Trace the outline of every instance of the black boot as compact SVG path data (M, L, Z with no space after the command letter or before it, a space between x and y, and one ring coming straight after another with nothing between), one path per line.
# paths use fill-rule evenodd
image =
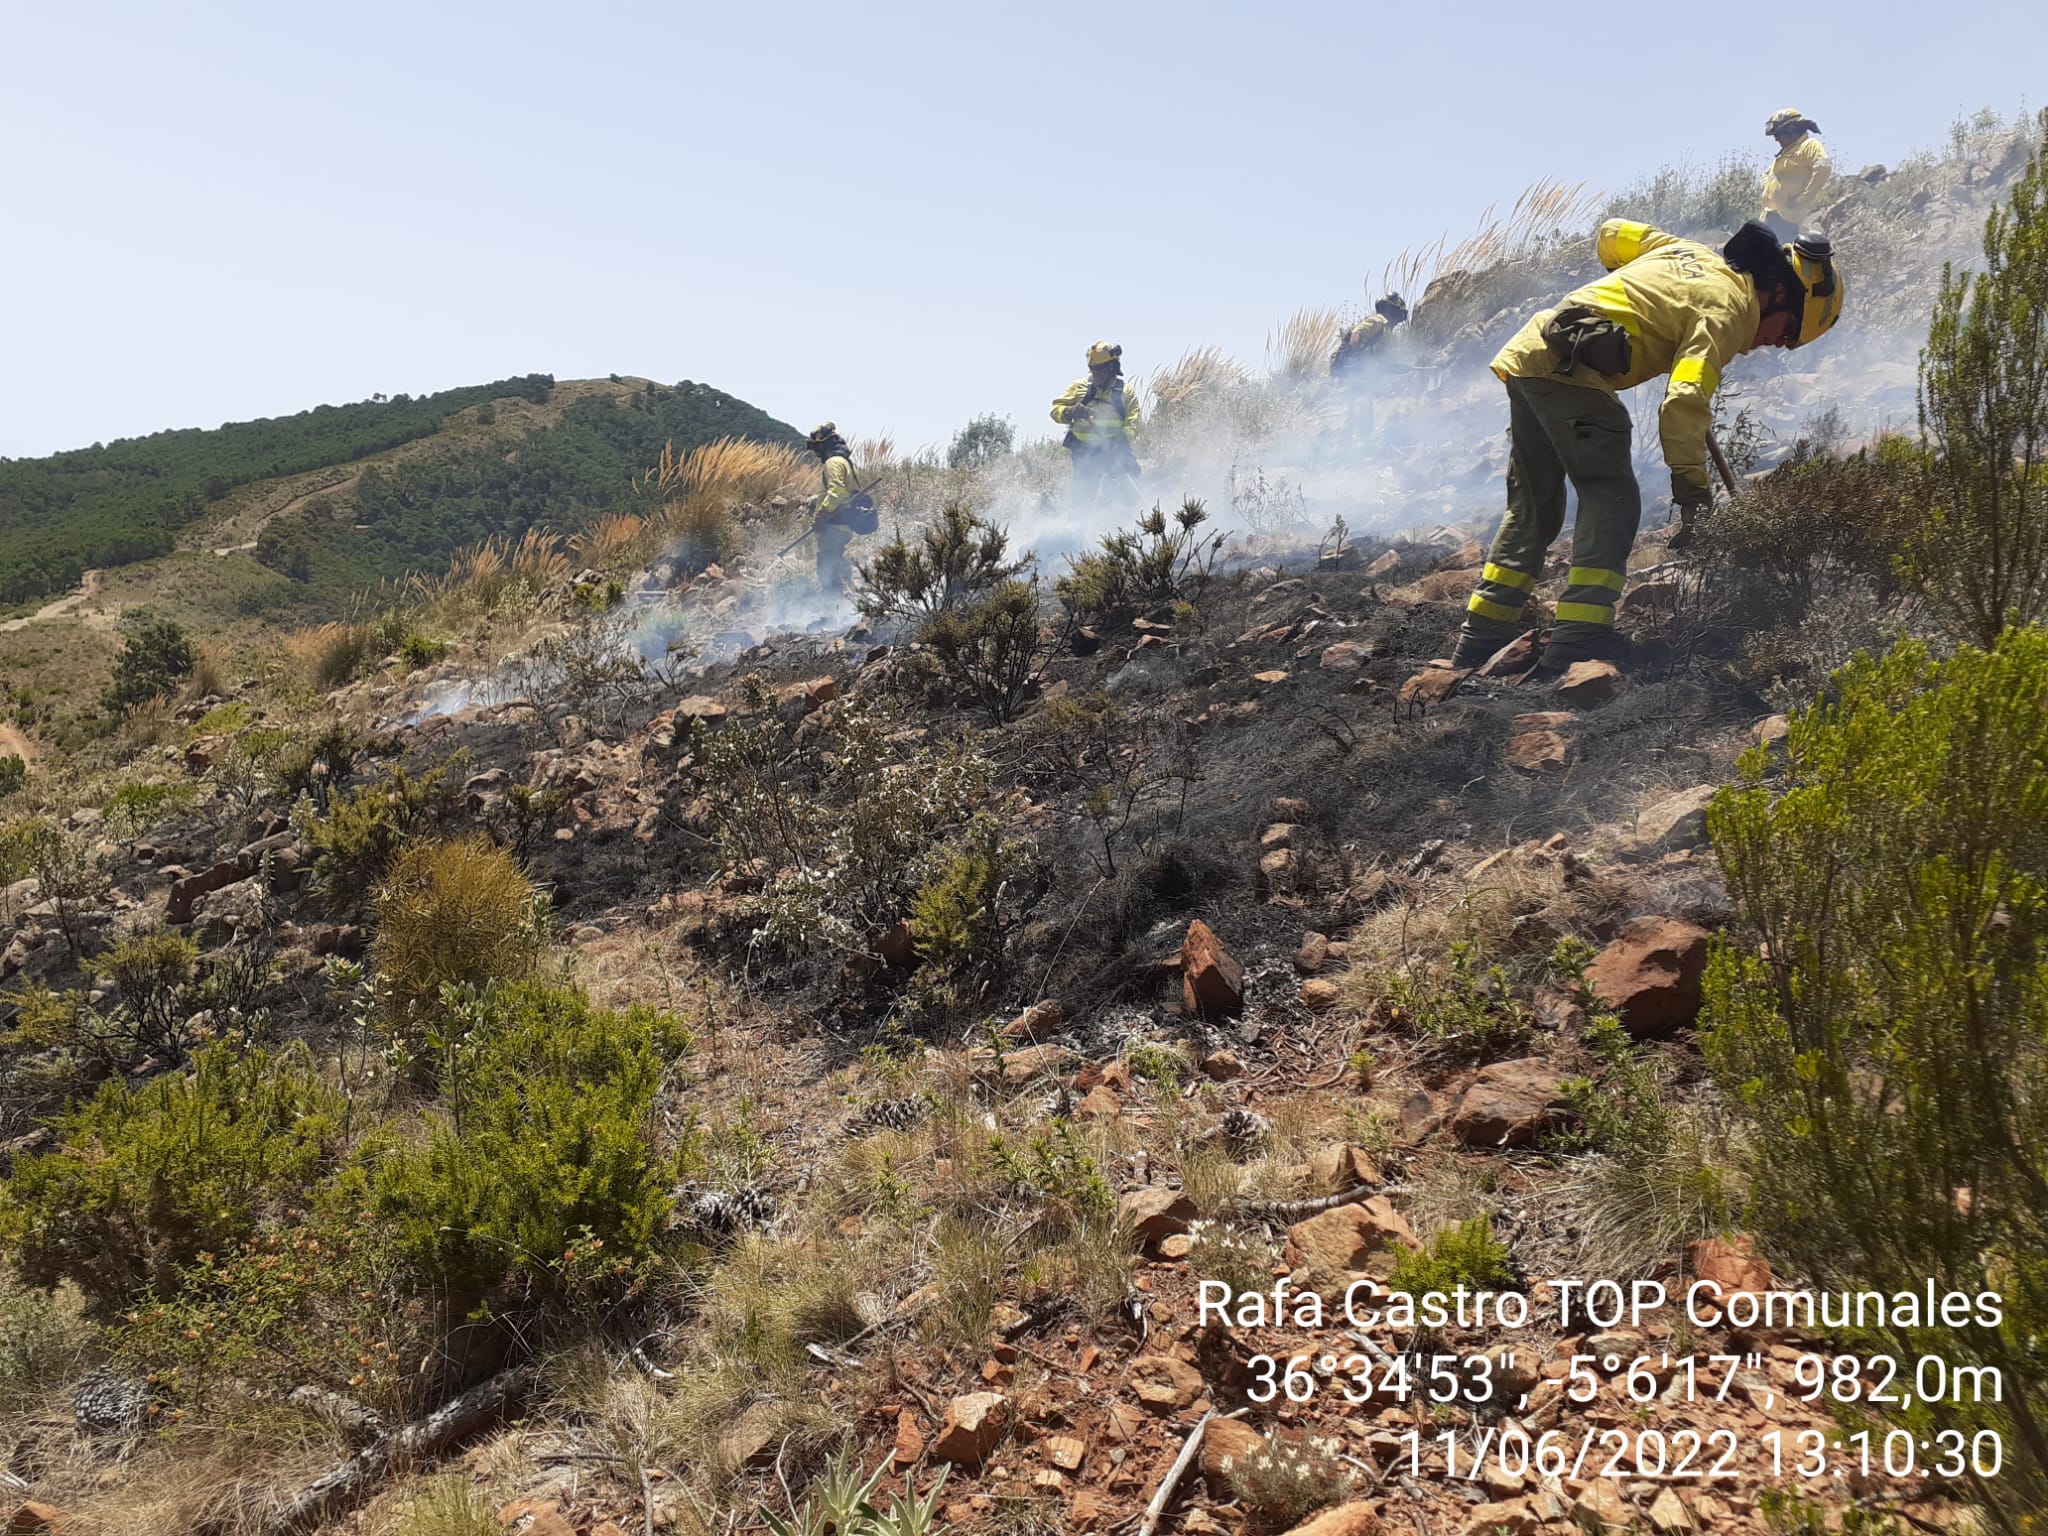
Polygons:
M1502 632L1477 632L1468 626L1461 630L1450 660L1453 668L1470 669L1479 667L1516 638L1520 631L1510 628Z
M1549 640L1531 676L1540 679L1557 677L1578 662L1592 660L1606 661L1620 666L1625 661L1625 647L1619 636L1608 634L1569 637Z

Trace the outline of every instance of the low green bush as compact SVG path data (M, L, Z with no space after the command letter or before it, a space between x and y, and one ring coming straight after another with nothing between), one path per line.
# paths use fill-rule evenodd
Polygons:
M1055 583L1058 596L1077 617L1091 621L1118 615L1144 603L1172 600L1209 575L1228 535L1223 533L1206 534L1198 531L1210 517L1201 501L1189 498L1170 518L1158 504L1140 516L1133 529L1115 531L1102 538L1099 548L1073 558L1069 573Z
M692 1134L676 1146L662 1146L655 1117L656 1095L671 1064L689 1047L689 1035L674 1018L641 1006L621 1013L598 1009L578 992L525 983L471 999L451 1026L460 1041L443 1063L448 1112L422 1146L389 1148L367 1168L366 1194L377 1215L393 1224L399 1249L422 1276L478 1303L509 1286L542 1301L633 1285L664 1231L673 1188L697 1155Z
M324 815L301 804L300 827L315 856L313 875L315 887L331 909L345 909L375 888L407 842L432 834L461 814L460 772L466 761L458 756L416 775L396 766L388 776L360 786L334 801Z
M1448 1294L1461 1286L1474 1290L1500 1290L1517 1288L1519 1282L1510 1266L1508 1246L1493 1235L1490 1218L1482 1215L1438 1233L1424 1248L1402 1252L1395 1259L1386 1282L1387 1291L1418 1296L1434 1291Z
M237 1052L223 1042L197 1052L189 1069L136 1087L120 1080L104 1084L96 1098L59 1118L57 1150L20 1158L0 1195L0 1236L9 1242L25 1279L45 1286L69 1278L98 1306L117 1307L143 1290L175 1291L178 1272L204 1252L221 1252L255 1231L260 1220L307 1196L335 1153L342 1113L339 1098L320 1082L305 1050Z

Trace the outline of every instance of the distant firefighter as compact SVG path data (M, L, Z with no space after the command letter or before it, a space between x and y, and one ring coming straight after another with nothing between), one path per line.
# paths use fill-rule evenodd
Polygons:
M833 422L827 422L812 430L806 443L822 462L823 486L811 530L816 539L816 573L819 586L828 590L845 589L851 574L845 550L856 535L875 531L879 521L874 501L865 491L856 490L849 448Z
M1617 659L1615 615L1642 512L1642 494L1631 463L1632 418L1617 393L1668 374L1658 427L1682 530L1710 501L1707 460L1713 396L1725 367L1754 348L1803 346L1832 329L1843 310L1844 288L1825 237L1811 235L1781 246L1761 222L1746 223L1719 251L1638 222L1614 219L1599 230L1595 253L1609 275L1572 292L1528 321L1491 362L1508 396L1510 452L1506 481L1507 510L1469 604L1452 662L1477 667L1519 634L1526 602L1538 584L1549 547L1563 529L1567 482L1579 493L1570 569L1539 670L1553 673L1583 659Z
M1786 108L1772 114L1765 124L1765 133L1781 147L1763 183L1763 221L1782 243L1791 241L1806 227L1831 176L1831 163L1816 124L1796 109Z
M1123 377L1120 345L1098 340L1087 349L1088 375L1069 386L1053 403L1050 418L1068 428L1063 443L1072 458L1074 504L1081 506L1098 506L1105 496L1129 488L1135 496L1141 471L1133 445L1141 416L1136 391L1128 387Z
M1372 313L1344 332L1331 359L1330 370L1333 378L1342 378L1352 373L1369 358L1378 353L1395 327L1407 321L1410 312L1399 293L1389 293L1376 301Z

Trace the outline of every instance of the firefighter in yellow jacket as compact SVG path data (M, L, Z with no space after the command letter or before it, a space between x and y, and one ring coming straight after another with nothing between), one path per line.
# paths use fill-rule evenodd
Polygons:
M879 520L872 498L855 488L849 447L833 422L827 422L812 430L806 444L822 462L822 489L811 528L816 540L816 575L819 586L829 591L846 588L851 574L845 552L856 534L874 532Z
M1094 506L1126 485L1135 494L1140 471L1133 444L1141 417L1136 392L1128 388L1123 378L1120 345L1098 340L1087 350L1088 375L1074 382L1052 403L1051 418L1068 429L1062 444L1070 452L1073 474L1073 498L1076 505Z
M1659 421L1661 444L1682 526L1710 502L1706 445L1714 392L1727 365L1756 347L1800 347L1831 329L1842 311L1844 289L1824 236L1782 246L1758 221L1747 224L1718 251L1637 222L1610 219L1599 230L1596 255L1610 276L1568 294L1558 306L1535 315L1495 357L1491 366L1507 388L1510 423L1507 511L1469 605L1453 659L1458 667L1478 666L1520 631L1523 610L1564 521L1567 480L1579 495L1571 567L1540 667L1547 672L1614 652L1614 616L1641 516L1642 496L1631 465L1632 419L1617 392L1669 374Z
M1765 134L1776 141L1780 150L1766 176L1763 191L1763 221L1780 240L1790 242L1806 227L1831 176L1831 164L1817 125L1796 109L1786 108L1772 114L1765 124Z

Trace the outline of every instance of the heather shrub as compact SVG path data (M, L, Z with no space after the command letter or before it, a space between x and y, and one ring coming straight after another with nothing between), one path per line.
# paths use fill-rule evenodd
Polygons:
M1747 1129L1754 1219L1795 1270L1827 1288L2002 1293L2004 1323L1879 1329L1883 1349L2001 1370L2002 1403L1927 1402L1914 1410L1930 1428L2004 1431L2005 1473L1977 1489L2002 1529L2048 1502L2048 1368L2039 1349L2048 1301L2048 975L2040 960L2048 934L2048 631L2013 628L1987 650L1966 647L1940 662L1914 641L1844 668L1826 700L1795 718L1780 760L1756 748L1710 809L1709 828L1742 924L1710 959L1702 1040L1711 1067Z
M495 990L466 1002L453 1021L442 1077L447 1109L423 1145L391 1147L370 1160L365 1176L369 1204L393 1227L398 1249L421 1275L478 1302L509 1285L529 1299L556 1300L584 1292L623 1290L635 1283L665 1228L673 1187L694 1157L693 1135L665 1145L655 1111L657 1093L670 1066L689 1046L689 1036L676 1019L641 1006L620 1013L596 1008L578 992L526 984Z
M364 896L385 876L401 849L411 840L430 835L459 814L462 807L457 771L465 760L459 756L415 776L399 766L386 778L362 785L334 801L324 814L302 803L298 813L301 830L315 855L313 878L317 890L331 908L342 909Z
M242 1054L219 1042L196 1053L189 1069L136 1087L118 1079L58 1121L59 1150L19 1158L0 1198L0 1236L7 1240L26 1279L45 1286L69 1278L98 1305L113 1306L146 1289L174 1290L178 1271L204 1252L225 1250L255 1230L259 1220L306 1196L328 1162L339 1136L340 1100L319 1081L303 1048L277 1053L258 1049Z
M959 504L949 504L911 541L899 530L865 563L857 566L856 601L861 613L874 622L913 621L921 624L954 607L982 598L1022 573L1028 561L1008 557L1008 530Z

